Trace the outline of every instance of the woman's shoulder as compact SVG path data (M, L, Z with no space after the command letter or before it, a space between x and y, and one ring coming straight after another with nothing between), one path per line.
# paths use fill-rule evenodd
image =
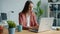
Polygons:
M19 12L20 15L22 12Z
M22 11L21 13L20 11L19 15L23 15Z

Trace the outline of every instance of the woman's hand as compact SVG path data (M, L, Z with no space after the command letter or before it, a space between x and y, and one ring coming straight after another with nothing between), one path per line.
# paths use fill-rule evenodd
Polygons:
M32 29L34 27L29 27L27 28Z
M29 31L33 29L39 30L38 29L39 26L32 26L34 27L29 27Z

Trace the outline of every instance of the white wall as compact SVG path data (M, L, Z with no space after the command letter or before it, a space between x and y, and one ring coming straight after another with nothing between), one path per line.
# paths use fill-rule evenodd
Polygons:
M1 0L0 1L0 11L1 9Z
M11 20L16 21L14 22L18 24L19 23L18 19L18 15L20 11L21 12L24 6L24 2L25 4L26 0L1 0L2 8L1 7L2 12L3 12L7 13L8 19L9 20ZM35 3L36 4L38 0L32 0L34 4L35 7ZM11 13L11 11L14 11L14 13Z
M47 14L48 10L47 12L48 8L48 0L41 0L41 8L44 10L43 17L48 17L48 12Z

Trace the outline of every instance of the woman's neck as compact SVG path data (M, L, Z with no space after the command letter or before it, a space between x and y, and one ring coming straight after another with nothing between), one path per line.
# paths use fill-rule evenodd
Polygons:
M26 16L29 16L31 14L27 13L26 12Z

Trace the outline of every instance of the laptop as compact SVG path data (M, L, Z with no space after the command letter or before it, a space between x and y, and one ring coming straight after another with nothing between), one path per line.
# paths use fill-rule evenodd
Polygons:
M51 30L53 23L54 18L53 17L49 18L48 17L44 18L41 18L39 25L39 26L38 30L34 29L31 30L31 32L37 32L35 33L46 31Z

